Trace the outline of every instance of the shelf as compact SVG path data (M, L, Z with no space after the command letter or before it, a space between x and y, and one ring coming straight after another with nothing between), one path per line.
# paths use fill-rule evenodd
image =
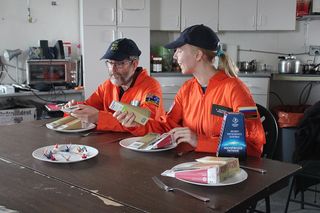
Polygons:
M316 20L320 20L320 15L305 15L307 16L297 17L296 20L299 21L305 21Z

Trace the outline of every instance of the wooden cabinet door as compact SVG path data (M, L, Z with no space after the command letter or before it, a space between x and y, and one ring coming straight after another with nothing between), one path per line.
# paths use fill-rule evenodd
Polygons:
M80 3L80 7L81 7L80 11L82 19L82 25L116 25L116 0L81 0Z
M151 0L150 3L150 26L151 30L159 30L176 31L180 31L180 23L181 19L180 12L180 0Z
M257 30L295 30L296 20L296 1L288 0L258 0Z
M257 4L257 0L220 0L219 3L219 30L224 31L250 30L256 30L256 20Z
M115 38L116 27L98 26L83 26L82 44L83 60L84 78L85 98L87 98L97 89L98 85L108 78L107 68L104 63L104 60L99 60L103 56L110 44Z
M150 0L118 0L117 9L117 25L119 26L132 27L130 26L139 27L150 27Z
M196 1L192 0L181 0L181 31L190 26L197 24L203 24L208 26L213 30L217 32L218 28L218 0L200 0Z

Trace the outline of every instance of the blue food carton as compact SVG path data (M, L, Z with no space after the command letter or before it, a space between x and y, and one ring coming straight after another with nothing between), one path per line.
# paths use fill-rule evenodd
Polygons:
M243 113L228 112L224 114L224 119L220 134L218 150L217 151L217 156L220 157L236 157L240 159L245 159L246 157L246 149L247 149L245 137L245 126L244 117Z

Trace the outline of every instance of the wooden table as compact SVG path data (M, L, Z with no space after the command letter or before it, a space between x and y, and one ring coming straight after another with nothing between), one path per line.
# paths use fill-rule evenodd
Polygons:
M248 179L238 184L220 187L207 187L189 184L171 178L159 176L162 172L180 163L191 161L197 158L208 155L204 153L191 153L181 157L177 157L174 151L170 151L154 153L145 153L137 152L123 148L118 144L119 140L131 135L122 133L109 133L84 137L76 133L59 133L48 129L40 124L46 121L37 121L11 126L3 126L0 130L1 140L0 156L32 170L37 171L61 181L66 184L90 191L94 191L98 194L111 200L142 211L157 212L240 212L256 201L279 190L287 185L288 178L301 168L297 165L265 159L257 159L251 158L242 163L250 166L262 168L267 170L267 174L260 174L256 172L248 171ZM99 155L92 159L78 163L66 164L57 164L39 161L33 158L30 154L37 148L48 145L52 145L58 143L68 143L89 145L99 150ZM166 192L158 188L152 181L152 176L157 176L170 186L176 186L210 198L210 202L205 203L178 192Z
M0 213L3 207L9 212L27 212L109 212L141 212L135 209L113 201L102 196L100 196L89 191L78 188L54 179L50 177L11 162L0 158Z

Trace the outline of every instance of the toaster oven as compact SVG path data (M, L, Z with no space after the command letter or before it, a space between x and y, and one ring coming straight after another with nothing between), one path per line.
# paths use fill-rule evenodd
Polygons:
M33 86L39 83L43 83L48 84L55 86L72 86L72 85L76 86L77 80L77 63L70 60L27 60L26 65L26 76L28 85Z

